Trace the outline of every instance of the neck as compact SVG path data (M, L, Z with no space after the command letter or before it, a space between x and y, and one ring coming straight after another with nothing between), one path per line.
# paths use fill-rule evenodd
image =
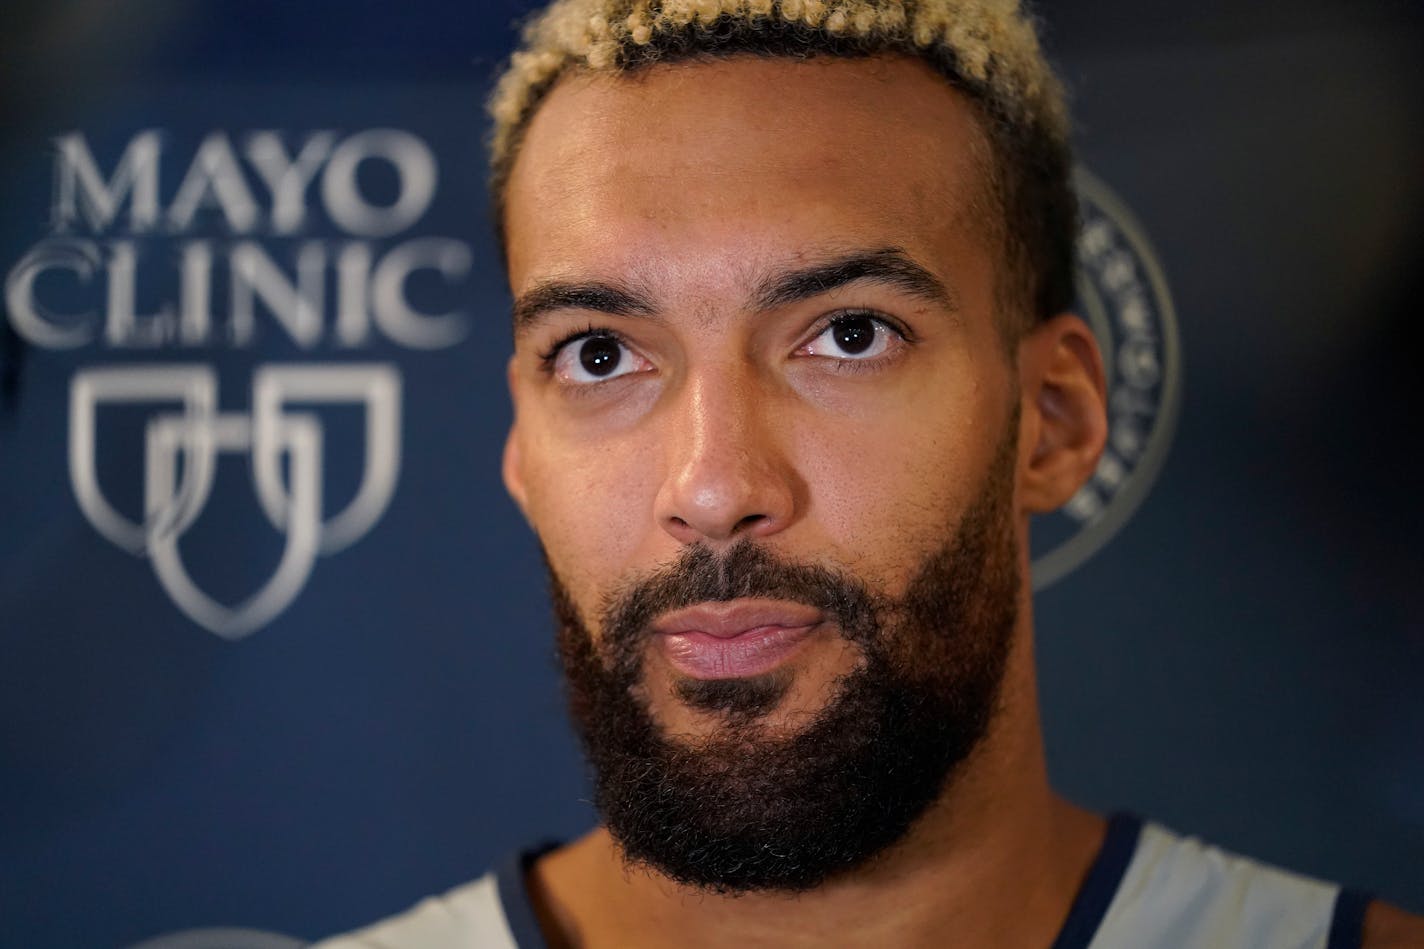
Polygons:
M805 893L713 894L676 884L650 869L626 866L613 838L602 828L539 861L530 876L530 888L551 944L586 947L640 945L720 946L740 942L785 946L933 946L1014 947L1051 945L1101 844L1104 822L1055 795L1047 782L1033 671L1031 617L1026 607L1003 684L1002 709L988 735L939 801L915 823L906 838L861 868Z

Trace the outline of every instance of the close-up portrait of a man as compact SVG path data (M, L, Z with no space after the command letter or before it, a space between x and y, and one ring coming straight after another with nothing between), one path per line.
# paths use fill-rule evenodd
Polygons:
M0 946L150 949L810 949L1424 949L1424 655L1415 405L1424 213L1424 8L1399 0L1149 3L1115 0L494 0L472 5L208 0L22 1L0 16L3 307L0 334Z
M546 556L571 711L593 771L599 830L526 860L493 900L464 890L337 945L497 945L534 940L511 922L530 915L549 944L587 946L758 945L1181 947L1323 947L1391 944L1390 932L1422 933L1417 921L1350 891L1255 864L1123 815L1106 820L1058 797L1048 785L1036 698L1028 556L1028 518L1062 507L1093 475L1108 435L1103 357L1086 320L1072 313L1075 214L1065 101L1026 14L1008 2L633 2L564 0L534 20L493 96L493 200L513 301L514 351L507 370L515 410L502 475Z

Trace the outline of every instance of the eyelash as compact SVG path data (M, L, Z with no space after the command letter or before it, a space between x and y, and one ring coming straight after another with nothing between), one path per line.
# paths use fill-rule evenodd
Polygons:
M838 323L852 319L865 318L884 327L906 345L913 345L917 340L913 333L901 322L877 310L858 308L838 311L821 320L807 336L807 342L802 345L808 345ZM853 374L876 371L886 363L895 359L898 354L893 351L870 359L830 359L829 368L838 373Z
M821 320L807 338L807 344L839 322L859 318L867 318L884 326L907 344L913 344L916 340L908 328L898 321L879 311L860 308L836 311ZM613 330L588 324L585 328L563 336L538 356L541 367L546 373L551 373L556 359L564 348L583 339L596 338L611 339L625 346L630 345L622 335ZM886 357L878 357L870 360L833 360L837 371L852 372L864 371L877 367Z
M602 338L611 339L625 346L629 345L622 335L612 330L596 327L590 324L583 329L569 334L560 339L538 356L541 366L545 372L552 372L555 361L560 353L565 347L583 339L596 338Z
M855 308L836 311L819 322L810 338L814 339L831 326L851 319L866 318L884 326L908 344L916 341L910 330L896 319L879 311L865 308Z

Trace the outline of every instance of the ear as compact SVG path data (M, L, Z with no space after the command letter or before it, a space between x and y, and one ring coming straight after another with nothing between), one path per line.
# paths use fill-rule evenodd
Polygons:
M1019 474L1020 502L1027 513L1047 513L1063 505L1092 476L1106 441L1106 386L1101 355L1092 331L1078 316L1063 313L1034 328L1019 342L1018 359L1021 399L1020 464Z
M507 366L506 378L513 407L513 418L505 442L502 459L501 472L505 487L527 521L529 520L526 489L523 473L520 443L520 429L515 360L512 356Z

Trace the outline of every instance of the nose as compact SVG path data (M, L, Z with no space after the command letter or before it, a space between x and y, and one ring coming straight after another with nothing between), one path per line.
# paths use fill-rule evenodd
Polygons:
M774 401L761 391L751 372L708 370L688 378L665 420L664 444L668 455L667 475L655 499L655 514L661 527L681 543L718 542L770 536L788 526L796 515L800 481L785 455L774 422Z

